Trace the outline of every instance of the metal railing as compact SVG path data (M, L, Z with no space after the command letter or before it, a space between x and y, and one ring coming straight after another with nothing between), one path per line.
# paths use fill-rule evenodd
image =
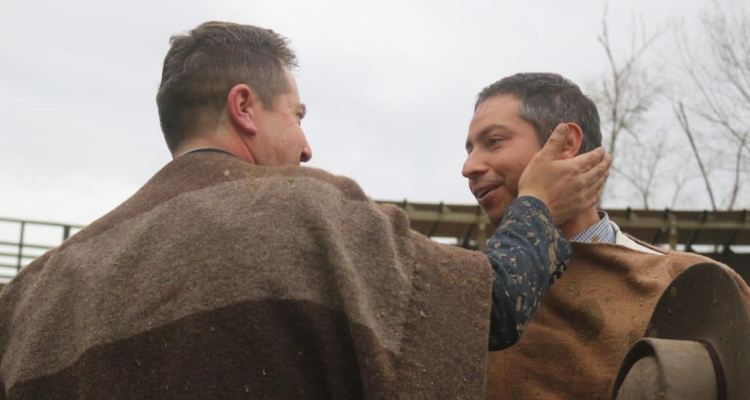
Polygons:
M59 245L83 227L79 225L55 223L51 222L0 218L0 285L6 284L24 267L49 250Z
M623 210L607 210L610 217L625 231L636 237L653 244L702 253L730 265L745 276L750 277L750 214L747 210L711 212L703 211L637 210L628 208ZM471 248L481 247L493 230L486 216L477 205L446 204L440 203L418 203L378 201L384 203L397 205L406 211L411 222L412 228L434 239L450 239L449 243ZM49 222L0 218L0 286L9 281L25 266L48 250L59 245L84 226Z

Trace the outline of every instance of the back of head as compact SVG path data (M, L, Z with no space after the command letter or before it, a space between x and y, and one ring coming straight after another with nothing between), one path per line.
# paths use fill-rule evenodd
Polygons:
M593 101L583 94L576 84L558 74L550 73L519 73L500 80L484 88L477 97L475 105L475 110L486 100L493 97L503 95L511 95L516 97L522 102L518 111L520 116L534 127L541 145L545 143L556 126L560 123L572 122L580 126L583 133L583 142L579 153L584 153L600 147L602 139L599 116L597 108Z
M236 84L246 84L256 93L265 108L272 110L275 96L290 90L284 69L296 66L296 56L289 47L287 39L271 30L253 26L222 22L206 22L186 34L173 36L170 41L172 45L165 58L157 100L161 127L169 149L173 151L185 137L193 134L201 118L212 118L216 121L226 104L228 93Z

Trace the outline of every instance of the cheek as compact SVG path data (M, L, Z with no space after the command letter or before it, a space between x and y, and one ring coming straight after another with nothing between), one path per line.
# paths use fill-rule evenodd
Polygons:
M300 149L304 147L305 147L306 144L310 144L307 141L306 137L303 130L302 130L301 126L297 125L296 131L297 143L299 145Z
M516 187L519 179L525 168L528 163L521 157L505 156L507 157L500 157L493 163L492 168L497 175L503 178L504 184L509 187Z
M515 165L513 169L515 175L514 177L516 185L519 179L521 175L532 159L536 155L537 151L527 151L519 155L515 161Z
M497 173L502 177L504 185L501 189L505 195L502 200L506 203L509 203L508 199L515 199L518 195L518 185L520 178L528 163L523 159L518 158L513 160L505 160L507 161L502 170L503 171Z

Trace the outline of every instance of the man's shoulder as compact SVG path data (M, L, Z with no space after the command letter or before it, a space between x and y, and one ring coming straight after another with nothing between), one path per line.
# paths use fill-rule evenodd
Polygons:
M659 247L652 245L633 236L625 232L617 231L616 234L616 240L615 244L634 250L646 253L657 255L663 255L667 253L667 251Z
M366 196L360 186L353 179L343 176L333 174L318 168L299 166L273 167L254 165L233 157L220 154L205 153L193 155L189 157L181 157L173 161L163 169L172 171L168 173L161 173L166 179L183 175L188 175L193 177L192 181L202 182L204 186L220 185L221 183L236 180L256 181L260 180L274 182L273 186L274 190L300 190L289 185L303 179L313 186L330 186L352 198L366 200Z
M616 223L610 220L609 222L615 233L615 244L626 248L644 253L659 255L667 254L665 250L652 245L622 231Z
M743 293L750 304L750 289L742 277L733 269L729 266L721 262L697 253L665 249L654 246L643 241L628 234L618 230L618 245L621 237L623 241L627 241L642 249L666 256L665 259L673 268L673 273L678 274L693 265L700 263L711 263L719 266L732 275Z
M161 215L169 218L154 218L165 223L176 218L192 218L199 214L219 214L218 204L222 204L225 214L235 210L245 210L238 216L259 208L277 210L280 215L293 209L303 213L313 208L332 208L343 201L360 203L370 202L361 188L353 179L332 174L320 169L305 167L266 167L254 165L225 154L215 153L197 153L180 157L170 162L155 174L133 195L115 208L93 222L68 241L63 246L97 236L124 222L142 218L147 215Z
M168 164L151 179L133 198L133 202L142 203L158 203L163 199L179 196L188 195L198 199L202 196L213 197L217 191L228 197L234 197L241 202L253 201L268 202L281 204L286 201L288 205L306 205L322 203L327 199L331 202L343 200L368 202L368 198L358 183L347 177L333 174L317 168L297 166L274 167L253 165L234 157L213 153L189 154L177 159ZM149 195L159 193L159 196Z

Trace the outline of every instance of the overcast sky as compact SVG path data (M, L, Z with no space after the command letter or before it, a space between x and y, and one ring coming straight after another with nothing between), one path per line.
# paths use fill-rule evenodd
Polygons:
M372 198L426 202L474 203L460 170L465 157L463 145L476 93L489 83L519 71L553 71L582 83L605 71L606 59L596 40L605 3L599 0L568 1L550 0L510 1L494 0L434 1L217 1L53 1L1 0L0 9L0 216L85 224L101 216L131 195L170 159L159 125L155 101L163 58L168 48L170 35L191 29L206 20L223 20L272 28L290 39L301 63L296 75L301 95L309 110L303 126L315 154L309 165L355 178ZM627 47L633 14L643 17L647 25L655 25L676 16L694 16L710 2L698 0L618 0L609 2L610 29L614 44Z

